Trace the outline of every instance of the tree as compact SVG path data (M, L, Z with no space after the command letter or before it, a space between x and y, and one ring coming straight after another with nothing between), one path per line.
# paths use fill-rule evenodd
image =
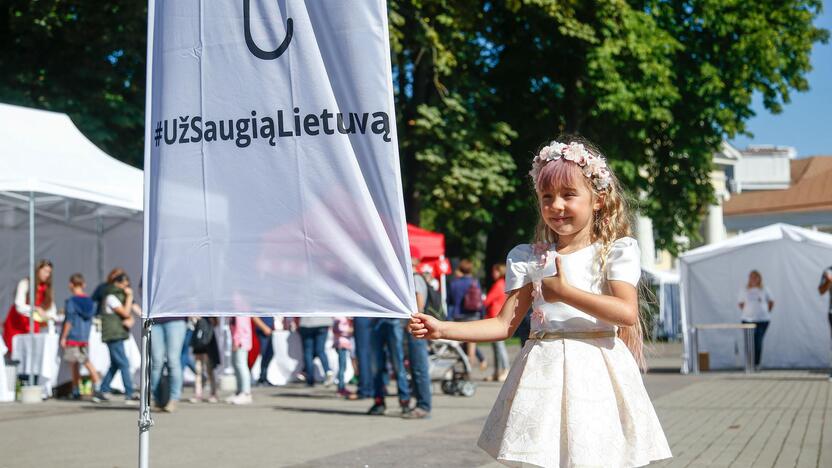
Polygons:
M144 93L146 27L146 3L111 1L84 2L63 0L6 0L0 8L0 40L4 46L0 51L0 98L2 102L68 113L80 130L97 145L113 156L140 167L143 161Z
M697 238L699 220L714 197L711 183L712 155L722 140L746 132L745 123L753 114L750 101L755 92L762 93L766 109L778 113L793 92L806 91L812 44L828 41L828 32L812 25L822 7L821 0L742 1L723 0L388 0L392 60L407 220L446 232L451 253L473 255L487 247L488 260L499 260L513 244L528 240L537 214L527 175L532 155L537 148L563 132L579 133L600 145L629 191L640 196L640 210L654 220L657 246L676 252L675 235ZM45 0L7 0L0 9L0 38L6 46L0 51L0 101L67 112L91 140L118 158L140 166L143 144L145 12L144 2Z

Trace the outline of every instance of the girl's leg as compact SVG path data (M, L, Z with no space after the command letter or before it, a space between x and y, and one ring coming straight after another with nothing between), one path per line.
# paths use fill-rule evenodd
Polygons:
M234 363L235 375L237 379L237 384L238 394L242 394L246 395L251 393L250 387L251 383L250 371L247 362L248 351L241 349L234 350Z

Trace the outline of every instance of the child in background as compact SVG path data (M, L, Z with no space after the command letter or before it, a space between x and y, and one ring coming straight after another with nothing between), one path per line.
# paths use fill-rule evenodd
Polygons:
M252 345L252 322L250 317L233 317L230 324L232 339L232 359L237 385L237 393L226 399L227 403L239 405L252 404L251 385L251 374L248 365L248 353L251 349Z
M346 383L344 379L346 364L352 349L352 341L353 329L352 320L346 317L336 317L333 324L334 340L334 346L337 351L338 355L337 394L346 398L350 398L351 393L346 388Z
M72 393L72 399L80 400L80 365L84 365L88 371L94 385L93 402L99 402L108 400L101 391L101 379L89 358L88 347L88 341L92 320L96 312L93 301L85 293L85 280L79 272L70 276L68 288L73 295L65 301L65 318L60 339L60 346L63 351L63 360L69 364L71 369Z
M220 360L219 351L214 328L219 324L216 317L192 317L188 319L193 323L194 329L190 345L193 351L195 380L194 385L195 397L188 399L192 403L206 402L218 403L217 393L218 389L214 371ZM203 373L207 374L208 380L211 387L211 395L205 399L203 393L204 388ZM204 335L210 335L210 339Z

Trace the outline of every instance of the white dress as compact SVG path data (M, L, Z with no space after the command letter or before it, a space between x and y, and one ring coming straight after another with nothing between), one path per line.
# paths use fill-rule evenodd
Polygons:
M479 439L478 446L503 464L510 466L573 467L634 467L671 457L669 446L643 383L641 374L630 351L619 338L528 340L513 364ZM543 321L532 318L531 331L612 331L617 328L563 303L547 303L535 298L534 306L539 307L545 317ZM597 243L561 257L561 266L570 284L585 291L600 293L605 285L600 279L598 253L601 247ZM529 244L521 244L508 253L506 291L517 289L543 274L549 276L554 270L554 246L550 248L545 268L540 268ZM606 278L636 285L640 276L640 254L636 241L628 237L616 240L607 256Z

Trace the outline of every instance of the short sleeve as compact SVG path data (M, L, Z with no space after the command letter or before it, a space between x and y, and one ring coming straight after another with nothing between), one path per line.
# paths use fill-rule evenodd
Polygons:
M623 281L635 286L637 285L641 275L640 254L640 250L635 239L629 237L625 237L614 241L607 256L607 280Z
M520 244L512 249L508 254L506 262L505 291L508 292L518 289L532 281L528 276L528 263L532 250L530 244Z
M108 295L105 300L107 311L112 312L117 308L123 305L119 299L114 295Z
M764 288L765 300L767 302L772 302L775 300L774 299L770 291L767 287Z

